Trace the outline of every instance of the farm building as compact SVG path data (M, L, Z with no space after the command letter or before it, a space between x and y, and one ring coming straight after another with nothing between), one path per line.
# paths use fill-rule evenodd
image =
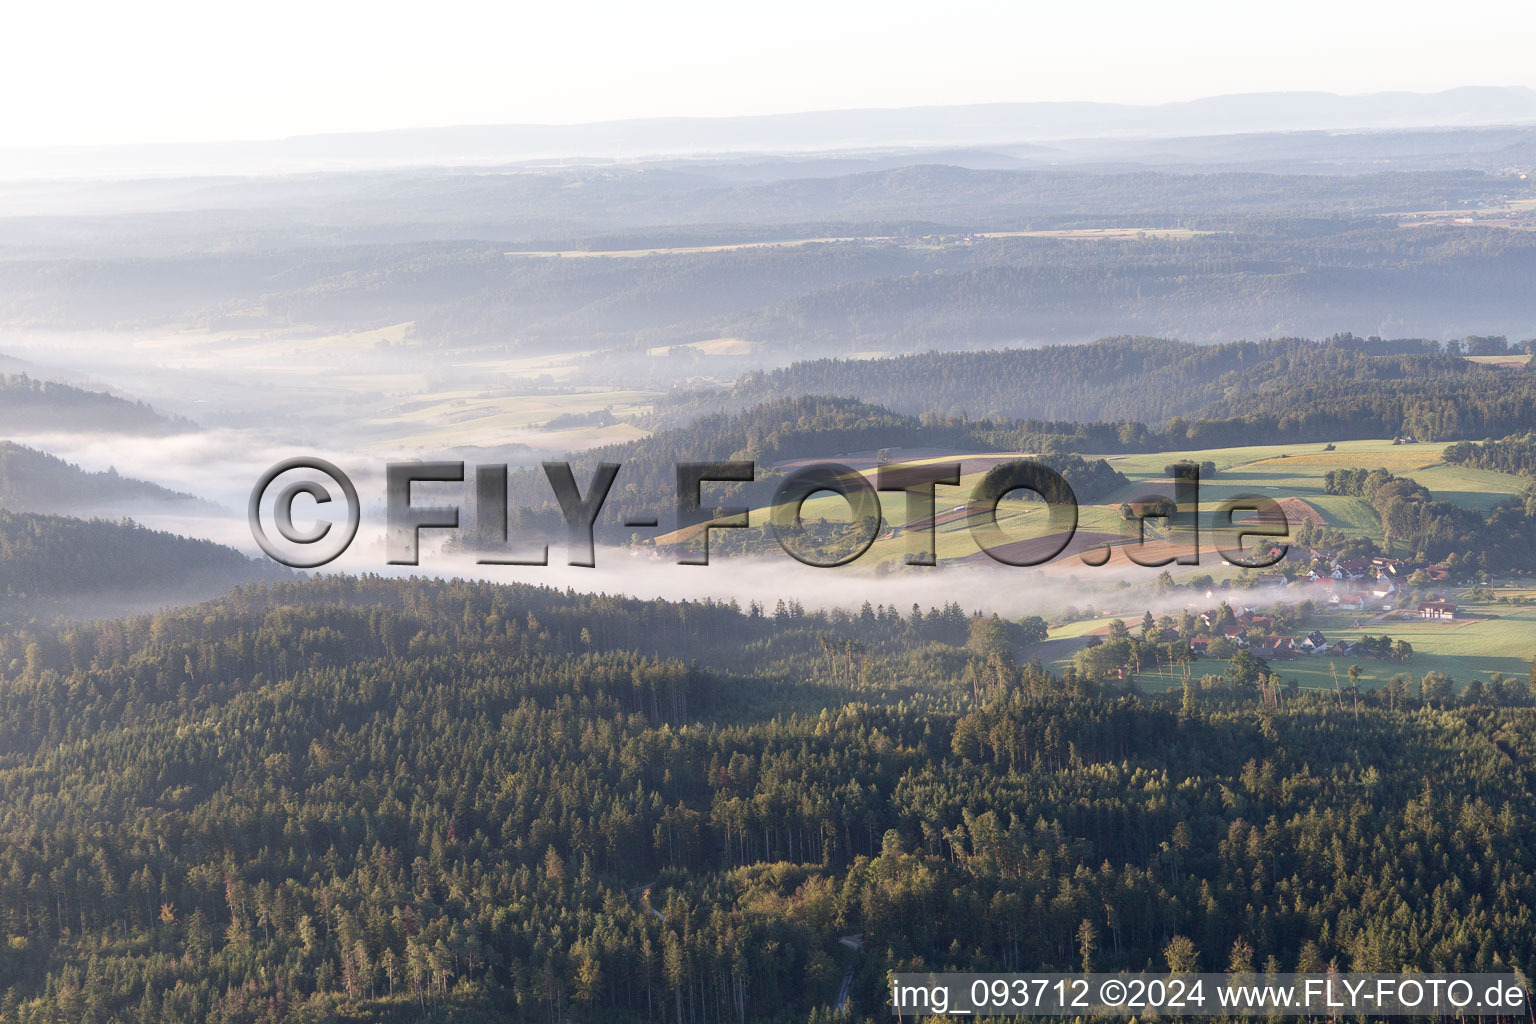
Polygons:
M1442 600L1421 602L1418 606L1418 611L1421 619L1436 620L1455 619L1458 608L1456 604Z

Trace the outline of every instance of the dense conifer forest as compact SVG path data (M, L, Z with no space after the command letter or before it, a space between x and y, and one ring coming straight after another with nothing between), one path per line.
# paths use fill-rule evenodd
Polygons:
M332 578L301 584L247 586L207 605L147 617L0 632L0 927L0 1018L8 1021L800 1021L829 1019L845 979L854 1018L884 1019L884 972L895 969L1163 968L1169 943L1191 944L1203 969L1492 969L1536 967L1536 852L1521 821L1532 796L1532 695L1525 679L1468 689L1441 680L1369 694L1294 695L1267 671L1250 680L1208 679L1162 697L1120 681L1046 674L1029 655L1039 630L945 609L836 613L642 601L475 583Z
M0 508L28 512L57 512L97 508L112 503L141 503L194 502L193 496L120 475L114 470L90 472L53 455L8 441L0 440Z
M135 607L152 606L156 601L186 600L188 594L215 595L242 581L286 579L289 571L267 560L254 561L234 549L208 541L150 529L128 520L113 521L5 511L0 507L0 618L22 619L45 618L55 614L101 614L127 600Z
M164 416L146 404L53 381L35 379L23 373L0 374L0 431L33 431L44 429L61 432L113 431L130 435L158 435L190 430L194 425L184 419Z
M1084 345L963 352L939 352L877 360L817 360L743 378L731 396L697 396L688 404L750 402L762 395L808 392L853 397L901 412L1009 424L1019 443L1056 441L1082 451L1108 452L1411 435L1423 440L1478 440L1520 432L1536 415L1536 376L1529 368L1489 365L1468 360L1466 354L1503 354L1512 350L1505 338L1474 338L1443 345L1434 341L1365 339L1341 335L1321 342L1298 339L1199 345L1149 338L1115 338Z

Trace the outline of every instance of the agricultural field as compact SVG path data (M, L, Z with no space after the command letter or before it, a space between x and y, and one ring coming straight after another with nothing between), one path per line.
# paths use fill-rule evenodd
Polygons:
M940 562L987 559L973 538L972 525L979 520L966 509L966 498L993 465L1021 457L1016 453L956 453L903 460L915 465L960 460L962 471L959 487L940 486L936 495L934 525L936 551ZM888 527L855 565L859 569L894 568L901 565L912 541L909 533L905 494L898 492L878 492L884 524ZM998 507L997 522L1008 541L1036 541L1061 531L1044 503L1004 499ZM1116 504L1083 504L1079 509L1076 535L1070 549L1057 561L1082 566L1070 554L1119 535L1120 519ZM802 507L802 518L808 522L846 523L850 521L849 505L841 496L827 493L809 498ZM838 455L827 459L848 465L874 485L877 472L873 452L854 456ZM766 505L751 510L749 521L754 525L768 522L773 509ZM660 537L656 543L664 545L689 539L694 531L682 531ZM1149 538L1161 538L1157 531L1149 529Z
M614 417L627 417L650 410L655 397L653 392L584 387L569 389L543 389L532 392L510 391L446 391L412 396L385 409L376 422L380 430L388 429L390 446L410 450L439 451L462 446L493 447L519 443L546 450L573 450L643 438L647 432L629 422L577 424L560 428L560 420L611 411Z
M1202 482L1202 509L1240 493L1263 494L1289 504L1288 498L1303 501L1331 527L1379 540L1377 515L1362 499L1324 494L1323 477L1331 469L1382 467L1425 484L1440 498L1483 509L1524 489L1526 481L1510 475L1446 465L1438 458L1444 444L1394 445L1391 440L1340 442L1329 452L1321 445L1293 445L1204 450L1113 458L1114 466L1133 480L1132 490L1165 481L1162 468L1179 457L1216 463L1217 477ZM1407 663L1315 657L1274 663L1272 669L1303 687L1332 689L1335 671L1346 686L1349 663L1359 663L1362 687L1380 686L1400 671L1417 680L1430 671L1440 671L1460 683L1496 672L1524 678L1536 653L1536 592L1509 584L1493 588L1436 590L1461 607L1462 617L1450 622L1425 622L1406 612L1385 616L1321 611L1292 632L1319 629L1332 640L1384 634L1409 642L1416 652ZM1107 630L1108 615L1053 628L1050 638L1067 640ZM1053 645L1051 663L1058 669L1069 663L1077 644ZM1144 675L1144 686L1178 685L1172 673ZM1196 674L1221 672L1222 661L1198 662ZM1218 580L1237 572L1217 566L1208 571ZM1532 601L1531 605L1500 603L1499 597ZM1221 598L1194 602L1202 610ZM1240 603L1243 591L1235 591L1227 599Z
M1176 461L1215 462L1217 476L1201 480L1202 554L1200 567L1170 567L1175 574L1208 573L1220 579L1237 575L1238 570L1224 564L1216 550L1224 542L1207 529L1205 517L1230 498L1246 495L1266 496L1282 504L1293 530L1308 519L1346 533L1381 539L1376 512L1361 498L1325 494L1324 477L1330 469L1382 467L1417 480L1445 499L1484 510L1524 489L1524 482L1516 476L1447 465L1439 459L1445 444L1394 444L1391 439L1339 442L1330 452L1321 444L1206 449L1130 455L1085 456L1106 459L1131 482L1103 501L1079 505L1077 535L1066 553L1043 568L1049 573L1069 574L1086 568L1076 554L1109 543L1117 546L1106 568L1124 570L1133 577L1153 572L1124 558L1120 503L1156 494L1171 494L1171 482L1163 468ZM941 561L985 559L969 529L975 518L964 513L965 498L993 465L1022 456L1006 452L950 453L914 450L898 461L917 465L959 460L963 464L960 487L939 487L936 503L936 550ZM1038 541L1059 529L1039 502L1003 501L997 521L1009 540ZM865 569L900 566L910 542L905 529L884 532L856 565ZM841 497L826 494L808 499L801 512L806 521L848 522L848 505ZM882 515L887 526L904 527L908 521L902 493L880 493ZM876 471L875 452L830 455L827 460L848 465L873 483ZM1147 524L1148 545L1167 547L1168 539L1155 519ZM771 510L766 506L752 510L751 523L766 523ZM684 539L684 534L659 537L661 545Z
M1293 633L1300 635L1316 628L1331 640L1358 640L1362 635L1385 636L1411 643L1414 653L1405 663L1325 654L1272 663L1270 669L1286 681L1294 680L1302 688L1332 690L1336 674L1342 686L1347 686L1350 665L1361 667L1360 684L1363 689L1376 689L1400 673L1416 681L1435 670L1454 680L1458 687L1478 678L1486 682L1495 673L1526 679L1536 654L1536 594L1510 585L1472 592L1469 587L1440 592L1460 607L1457 621L1423 621L1409 611L1377 616L1323 611L1307 618ZM1077 637L1107 631L1106 618L1073 623L1051 632L1051 639ZM1172 670L1142 676L1142 685L1153 689L1180 684ZM1226 663L1220 660L1197 660L1194 675L1220 674ZM1531 605L1510 605L1497 602L1499 595L1523 595ZM1070 652L1051 660L1060 669L1070 662Z
M653 357L665 357L677 350L691 350L705 356L742 356L749 355L761 348L761 344L734 337L723 337L706 340L653 347L647 350L647 355Z
M1182 451L1108 458L1132 483L1105 501L1080 506L1077 538L1065 554L1043 568L1045 579L1089 578L1096 570L1137 585L1161 570L1132 565L1118 549L1108 566L1090 570L1077 555L1122 535L1119 502L1170 490L1164 467L1180 458L1215 462L1218 475L1201 483L1202 512L1208 512L1228 498L1244 494L1266 495L1282 503L1294 527L1305 517L1346 532L1379 539L1377 515L1363 499L1325 494L1324 475L1331 469L1384 467L1428 485L1438 497L1483 509L1522 490L1525 482L1514 476L1445 465L1439 457L1443 444L1393 444L1390 439L1338 443L1331 452L1322 445L1288 445ZM1536 592L1506 586L1491 588L1454 588L1435 591L1462 606L1462 617L1450 622L1422 622L1411 613L1340 613L1323 609L1308 619L1299 632L1319 629L1332 640L1384 634L1412 643L1415 654L1405 663L1320 656L1275 663L1271 668L1304 688L1332 689L1335 672L1346 686L1349 664L1360 664L1362 687L1378 687L1400 672L1417 680L1430 671L1440 671L1460 683L1495 673L1524 677L1536 652ZM936 546L941 561L985 559L973 539L963 499L992 465L1018 455L995 452L960 455L964 471L959 488L941 488L936 505ZM1106 631L1111 614L1059 624L1040 654L1057 670L1065 667L1087 636ZM1009 539L1043 538L1054 532L1046 508L1040 503L1005 501L1000 507L998 522ZM898 568L910 542L905 530L885 531L853 569ZM1219 582L1241 575L1214 552L1215 539L1205 530L1199 567L1168 566L1176 580L1203 573ZM802 513L807 520L848 521L847 504L839 497L828 494L808 499ZM897 492L880 494L886 525L906 523L905 497ZM1172 670L1144 675L1140 682L1150 688L1179 684ZM874 482L873 458L838 456ZM941 462L958 456L915 452L912 462ZM1213 607L1224 593L1218 590L1213 598L1192 598L1191 608ZM1200 661L1196 674L1221 672L1223 661ZM1148 528L1148 542L1155 547L1170 544L1157 528ZM766 522L769 508L754 509L752 522ZM1116 612L1134 625L1142 610ZM1240 604L1244 592L1236 589L1227 596ZM1500 603L1499 596L1532 603Z
M1263 446L1194 450L1122 456L1104 455L1117 470L1132 479L1134 488L1167 481L1162 468L1179 459L1215 462L1217 477L1201 481L1202 508L1214 508L1224 500L1242 494L1257 494L1279 499L1289 497L1301 499L1320 513L1327 524L1343 531L1374 535L1378 525L1375 515L1361 499L1325 494L1324 479L1329 470L1384 467L1396 475L1411 477L1430 489L1436 497L1483 510L1524 489L1525 483L1517 476L1447 465L1440 458L1446 443L1394 444L1391 438L1338 442L1330 452L1323 444Z
M811 237L705 245L645 247L602 250L569 249L565 250L518 250L503 252L506 257L534 259L571 259L634 258L721 253L755 249L780 249L819 245L871 244L900 246L917 249L938 249L970 244L980 239L1041 238L1093 241L1147 239L1186 240L1197 236L1218 233L1184 228L1117 228L1071 228L1005 231L921 236L839 236Z
M1079 554L1122 536L1119 502L1170 490L1164 467L1180 458L1215 462L1218 475L1201 483L1202 512L1209 512L1225 499L1243 494L1262 494L1281 502L1294 526L1307 517L1341 531L1380 539L1377 515L1363 499L1325 494L1323 477L1331 469L1384 467L1428 485L1438 497L1483 509L1520 491L1526 486L1519 477L1446 465L1439 459L1444 444L1394 444L1388 439L1337 443L1331 452L1318 444L1193 450L1108 458L1132 482L1105 501L1080 506L1077 537L1067 552L1042 568L1045 580L1060 579L1064 594L1102 572L1105 585L1146 583L1160 570L1133 565L1118 548L1109 564L1095 570L1085 566ZM1505 587L1435 591L1462 606L1463 616L1452 622L1425 622L1406 611L1389 615L1319 611L1298 632L1320 629L1332 640L1384 634L1412 643L1415 653L1406 663L1311 656L1273 664L1273 669L1304 688L1332 689L1335 673L1347 684L1349 664L1359 663L1362 687L1379 687L1399 672L1417 680L1430 671L1439 671L1461 684L1496 673L1524 677L1536 652L1536 592ZM940 560L987 564L973 537L963 499L991 466L1017 454L993 452L962 455L961 487L941 488L936 505L936 547ZM1116 613L1134 624L1143 608L1127 608L1057 625L1039 655L1055 669L1065 668L1088 635L1103 633ZM1043 538L1054 532L1046 509L1039 503L1005 501L999 508L999 525L1010 539ZM886 531L849 571L899 570L910 540L903 530ZM1209 574L1217 585L1242 573L1219 558L1209 529L1202 534L1201 564L1194 567L1168 566L1176 581ZM807 520L848 521L847 504L831 494L808 499L802 513ZM905 496L897 493L880 494L886 524L906 524ZM1142 686L1178 686L1178 677L1169 670L1142 675ZM873 452L870 458L838 455L838 459L873 479ZM912 462L941 462L957 455L913 452ZM1171 543L1150 523L1147 542L1155 549ZM1223 595L1219 589L1213 597L1191 599L1198 609L1212 608ZM1201 661L1196 673L1220 673L1223 661ZM770 509L760 507L751 514L753 523L766 522ZM1530 605L1499 603L1499 596L1531 601ZM1115 607L1121 602L1111 595L1099 607ZM1244 592L1236 589L1228 598L1241 603ZM1077 604L1095 604L1089 596L1074 598Z
M1405 662L1323 655L1273 662L1270 669L1286 681L1294 680L1303 689L1333 690L1335 674L1340 686L1347 687L1349 666L1358 664L1362 689L1376 689L1400 673L1416 681L1431 671L1440 671L1461 686L1475 678L1487 681L1493 673L1525 679L1536 656L1536 590L1511 584L1486 588L1453 588L1443 593L1460 607L1460 617L1452 621L1423 621L1409 611L1375 615L1322 610L1306 619L1291 632L1297 635L1316 629L1333 641L1385 635L1410 643L1415 653ZM1107 633L1111 615L1103 614L1096 618L1076 621L1051 629L1050 640L1079 641L1086 636ZM1146 671L1137 681L1145 689L1166 689L1182 685L1178 671L1172 668ZM1070 664L1080 642L1050 646L1047 664L1058 672ZM1194 663L1193 676L1222 673L1226 663L1218 659L1200 659ZM1500 603L1500 597L1531 601L1527 604ZM1139 615L1120 615L1132 627ZM1226 597L1234 604L1241 602L1240 591ZM1190 605L1203 610L1216 599Z
M576 350L528 355L512 347L463 353L426 348L413 334L414 323L404 322L366 330L325 332L305 328L187 329L148 331L123 337L105 354L92 347L96 334L49 334L13 349L47 367L89 366L75 377L86 383L109 372L123 376L128 393L208 427L268 427L271 423L310 420L324 426L314 432L338 447L385 453L418 452L428 456L463 447L525 446L550 454L637 439L646 433L625 420L650 411L658 392L623 386L575 383L580 361L593 353ZM729 354L740 341L724 338L697 344L706 354ZM171 368L196 385L165 389L163 368ZM610 409L614 423L576 421ZM264 403L260 415L247 411L258 395ZM243 367L238 375L222 369L234 359Z
M1531 360L1532 356L1524 353L1500 355L1479 355L1463 357L1470 361L1495 366L1511 368L1520 368L1528 365Z

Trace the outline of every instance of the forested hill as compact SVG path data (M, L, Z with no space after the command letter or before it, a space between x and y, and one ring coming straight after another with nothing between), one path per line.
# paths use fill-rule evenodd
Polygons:
M932 165L804 175L793 161L772 161L753 172L733 161L715 165L547 168L472 175L456 170L187 187L194 210L4 219L11 258L0 260L0 320L39 327L98 328L179 324L344 330L410 322L413 340L434 348L514 346L526 354L590 352L594 379L632 384L636 369L668 373L646 350L722 337L743 338L779 358L832 352L917 351L1143 332L1205 341L1393 325L1422 334L1527 330L1536 307L1528 282L1536 265L1536 237L1529 231L1413 218L1412 210L1485 210L1536 196L1536 183L1511 175L1460 171L1321 175L972 170ZM529 251L636 249L633 258L554 258ZM1533 145L1527 131L1499 159L1526 166ZM1290 137L1263 162L1290 157ZM322 207L335 219L317 226L312 212Z
M1358 705L1217 676L1182 697L1148 698L1077 676L1054 679L971 628L967 647L909 632L888 610L838 618L593 597L552 590L456 582L333 579L241 590L204 606L121 621L0 632L0 920L8 936L0 971L0 1017L20 1024L56 1020L178 1024L322 1021L633 1022L826 1020L846 977L854 1019L883 1015L887 970L1138 970L1192 962L1203 970L1525 970L1536 967L1536 861L1517 810L1531 802L1536 723L1525 684L1361 696ZM703 641L697 665L645 653L679 630ZM862 951L838 942L860 932Z
M869 454L883 448L935 448L950 451L995 451L1018 436L1011 426L912 416L851 399L812 395L764 401L738 412L702 414L685 425L663 429L644 439L591 449L569 456L584 487L595 464L609 461L622 466L604 513L621 520L627 510L671 511L676 501L678 463L749 459L757 463L759 484L744 490L753 506L767 505L782 474L771 471L774 464L801 459L828 461L853 453ZM1061 455L1046 458L1071 483L1080 500L1093 500L1128 482L1103 460L1086 461L1075 456ZM553 501L540 473L522 473L512 482L521 501L542 501L546 512Z
M743 402L769 394L824 393L854 397L910 414L929 412L1038 419L1162 422L1173 416L1194 417L1235 395L1250 396L1303 382L1400 381L1425 377L1505 379L1498 370L1461 359L1462 342L1448 353L1436 341L1363 339L1345 335L1319 341L1295 338L1202 345L1149 337L1108 338L1088 344L957 352L935 352L868 360L821 359L744 376L735 389Z
M252 560L230 547L146 528L128 521L115 522L13 512L0 509L0 618L19 620L57 615L117 614L124 610L204 599L245 581L287 578L291 573L268 560Z
M1026 429L1036 433L1072 433L1067 424L1109 426L1109 435L1159 433L1175 418L1192 433L1168 439L1173 446L1204 433L1241 445L1252 436L1272 440L1323 440L1411 433L1430 440L1492 437L1527 428L1536 417L1536 375L1527 368L1486 365L1462 357L1468 351L1501 354L1508 350L1506 339L1473 339L1444 346L1432 341L1361 339L1346 335L1319 342L1297 339L1200 345L1151 338L1116 338L1078 346L933 353L872 360L816 360L742 378L729 401L744 405L770 394L818 393L852 397L905 413L1027 420Z
M7 441L0 441L0 507L13 511L63 513L119 508L132 505L177 503L185 506L197 502L193 495L173 491L149 482L121 476L114 470L90 472L50 454Z
M139 435L158 435L185 432L196 426L184 418L163 415L146 404L57 382L34 379L24 374L0 375L0 433L80 433L102 431Z

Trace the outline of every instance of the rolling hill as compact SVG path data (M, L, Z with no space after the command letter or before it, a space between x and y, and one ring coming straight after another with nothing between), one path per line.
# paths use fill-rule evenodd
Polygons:
M291 572L269 561L251 559L232 548L207 541L149 529L129 521L92 520L0 510L0 618L24 621L66 615L74 617L112 615L205 599L243 583L291 579Z
M148 506L162 511L171 507L190 508L200 504L193 495L174 491L149 482L121 476L114 470L90 472L47 453L8 441L0 441L0 507L11 511L62 514L125 514L134 508Z
M186 432L196 428L190 421L161 414L146 404L53 381L38 380L23 374L0 375L0 433L18 434L35 433L88 433L106 431L129 435L161 435Z

